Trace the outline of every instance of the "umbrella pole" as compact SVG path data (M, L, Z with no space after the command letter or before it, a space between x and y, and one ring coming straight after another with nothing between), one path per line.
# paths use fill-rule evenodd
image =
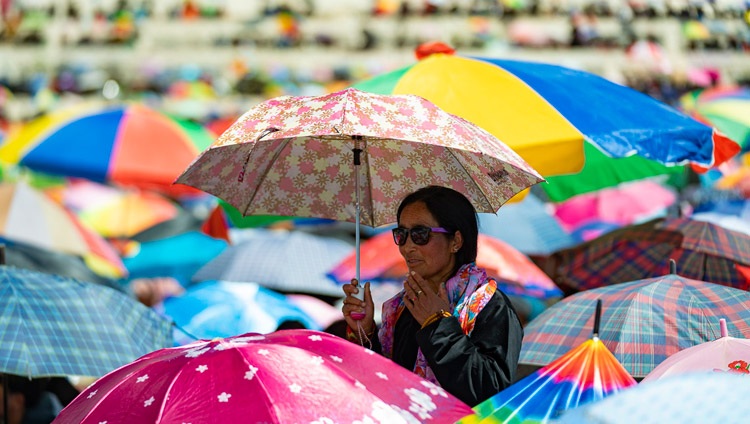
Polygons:
M351 136L355 141L355 146L353 150L354 155L355 183L355 218L356 222L355 229L355 254L356 262L355 260L356 268L355 273L358 284L360 279L360 206L360 170L362 149L360 147L361 136Z

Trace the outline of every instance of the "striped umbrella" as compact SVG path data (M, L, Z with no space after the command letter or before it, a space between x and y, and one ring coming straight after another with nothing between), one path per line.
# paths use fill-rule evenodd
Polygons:
M637 225L614 230L578 246L555 252L547 258L544 268L567 294L584 290L667 274L670 270L669 258L676 262L676 271L682 276L746 290L750 290L750 236L708 222L681 218L661 218Z
M423 58L415 64L359 82L353 86L361 90L381 94L414 94L423 97L442 108L480 126L508 145L550 182L540 186L553 201L561 201L575 195L650 176L684 172L682 165L693 164L696 169L712 168L726 161L740 150L738 145L720 133L671 107L631 88L614 83L594 74L551 64L455 55L438 43L422 50Z
M172 183L181 172L205 148L213 141L213 137L202 125L186 120L178 120L139 104L125 104L105 107L84 106L67 108L41 117L32 121L8 136L0 150L0 159L12 163L17 163L34 170L56 175L85 178L97 182L107 182L160 190L175 194L196 191L185 187L172 187Z
M683 349L718 338L720 334L719 319L726 318L728 328L734 334L747 338L750 334L750 292L720 285L686 278L675 274L668 275L584 291L565 298L546 310L526 326L519 363L545 366L590 338L594 317L590 310L597 300L602 300L603 308L599 337L618 360L633 377L644 377L669 356Z
M747 151L750 146L750 88L741 86L720 86L716 87L693 91L685 94L680 98L680 107L696 119L715 127L737 142Z
M547 365L473 408L476 413L461 420L459 424L525 423L523 424L543 423L555 418L563 411L596 401L635 385L635 381L598 337L601 308L601 302L597 302L593 337Z
M172 324L152 310L120 292L104 286L48 274L3 265L0 269L0 372L31 377L80 375L99 377L149 352L172 345Z

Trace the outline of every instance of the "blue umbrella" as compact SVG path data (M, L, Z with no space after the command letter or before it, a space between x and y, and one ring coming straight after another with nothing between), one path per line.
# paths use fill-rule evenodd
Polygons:
M217 239L196 231L190 231L185 233L157 240L141 243L138 251L135 255L123 259L123 263L128 270L130 279L142 278L173 277L183 285L188 285L190 279L195 272L222 252L227 246L227 241Z
M78 375L101 376L150 352L172 345L172 323L152 310L112 288L49 274L7 266L0 266L0 372L31 377Z
M528 254L544 255L577 244L576 240L566 232L553 216L545 210L545 203L534 195L530 194L520 202L503 205L496 214L479 213L480 232L493 236L506 242L522 252Z
M174 332L176 344L185 344L195 341L193 337L200 339L224 338L249 332L266 333L274 331L284 322L297 322L309 329L321 330L315 321L283 295L254 283L219 281L206 281L189 287L183 295L165 299L162 306L163 314L173 319L178 328Z
M351 252L352 244L337 238L319 236L298 231L255 229L245 229L241 236L233 237L238 241L196 272L192 279L193 282L212 280L255 282L269 288L286 293L295 292L337 297L344 296L341 287L326 276L326 272Z

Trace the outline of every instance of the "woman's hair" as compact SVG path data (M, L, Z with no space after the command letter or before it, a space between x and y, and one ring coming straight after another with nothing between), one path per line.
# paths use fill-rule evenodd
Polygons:
M460 231L463 238L463 244L456 254L456 267L454 273L463 265L476 261L478 241L478 227L476 210L469 200L461 193L450 188L432 185L424 187L406 196L402 201L397 210L397 219L400 220L401 212L406 206L418 202L424 203L429 211L437 221L440 226L452 232Z

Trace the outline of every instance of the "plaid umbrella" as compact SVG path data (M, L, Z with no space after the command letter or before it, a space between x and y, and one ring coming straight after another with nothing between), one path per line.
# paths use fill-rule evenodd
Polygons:
M240 239L200 268L192 277L193 282L212 280L219 280L239 282L254 282L266 287L287 293L306 293L334 297L343 297L343 292L340 286L326 276L326 272L345 257L353 249L350 243L337 238L319 236L298 231L254 229L247 229L234 239Z
M689 347L715 339L720 335L719 318L726 318L728 328L733 333L747 338L750 333L750 292L670 274L663 276L588 290L565 298L546 310L525 327L520 363L545 366L590 338L594 317L591 312L597 300L602 300L603 307L599 336L606 346L634 378L643 377L670 355Z
M171 322L159 316L156 312L115 290L104 286L48 274L3 265L0 269L0 372L31 377L76 375L101 376L149 352L172 345Z
M588 289L667 274L670 270L669 258L676 262L676 272L683 276L746 290L750 288L750 236L711 223L683 218L663 218L613 231L581 245L556 252L548 257L543 267L563 290L568 294Z

